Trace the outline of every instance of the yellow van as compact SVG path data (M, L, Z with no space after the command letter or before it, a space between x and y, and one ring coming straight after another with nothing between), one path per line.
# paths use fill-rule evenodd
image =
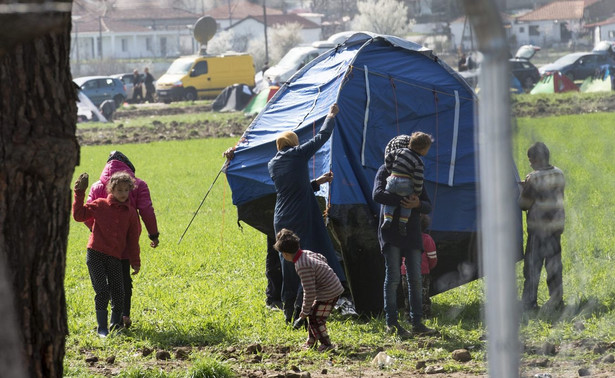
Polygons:
M254 78L255 72L252 57L247 54L230 54L215 56L194 56L180 57L173 62L165 74L156 81L156 91L159 101L169 102L173 100L195 100L199 98L214 98L226 87L237 83L246 84L253 88L255 83Z

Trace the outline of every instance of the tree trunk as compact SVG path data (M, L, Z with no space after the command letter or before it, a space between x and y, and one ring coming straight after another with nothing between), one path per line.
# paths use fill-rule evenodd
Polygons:
M20 338L20 348L12 351L21 355L11 361L4 355L0 356L0 375L5 376L7 365L15 364L25 366L26 375L36 377L62 377L65 340L68 331L64 287L65 266L71 202L71 179L79 157L79 148L76 138L76 93L72 81L69 62L71 17L69 12L53 12L53 14L13 14L9 21L23 28L35 20L52 19L59 20L54 29L39 37L31 35L10 45L0 44L0 263L7 269L0 269L0 315L13 308L15 312L2 320L2 327L13 327L10 316L15 314ZM1 290L7 280L13 291ZM10 340L0 350L3 354L11 345ZM4 330L0 336L7 334Z

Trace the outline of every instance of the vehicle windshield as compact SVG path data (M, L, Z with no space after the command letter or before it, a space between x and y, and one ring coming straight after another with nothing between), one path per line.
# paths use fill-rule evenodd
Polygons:
M311 49L296 48L292 48L277 64L277 66L284 67L295 67L299 65L303 61L310 50Z
M180 74L184 75L188 73L193 63L193 60L175 60L168 69L166 73L171 75L175 75Z
M583 55L574 54L570 54L562 57L556 60L553 64L559 66L568 65L573 63Z

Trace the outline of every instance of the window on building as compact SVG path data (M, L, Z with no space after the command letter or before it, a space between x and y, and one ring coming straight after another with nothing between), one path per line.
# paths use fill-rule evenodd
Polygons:
M127 52L128 50L128 40L126 38L122 38L121 40L121 44L122 52Z
M608 37L611 39L615 39L615 30L611 31L608 32Z
M519 27L519 33L525 33L525 28L523 27Z
M532 36L539 36L540 34L539 30L539 26L537 25L532 25L530 26L529 27L529 35Z
M146 50L148 51L152 51L152 38L150 37L146 37L145 43L146 45Z

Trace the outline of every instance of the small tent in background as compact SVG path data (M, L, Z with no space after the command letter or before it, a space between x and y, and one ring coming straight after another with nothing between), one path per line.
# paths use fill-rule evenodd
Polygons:
M233 85L226 87L215 99L212 104L212 110L222 112L233 111L241 111L249 102L253 95L252 91L248 85L244 84L233 84Z
M594 75L587 77L582 84L580 88L580 92L591 92L612 91L615 83L614 79L613 74L614 67L607 65L603 65L598 72Z
M246 115L255 115L259 113L263 110L267 103L273 96L280 87L272 85L265 89L264 89L251 99L247 106L243 110Z
M579 89L569 78L557 71L544 74L531 91L530 94L555 93L559 93L573 91L579 91Z
M309 164L312 179L331 170L335 179L317 194L327 208L328 224L334 244L341 254L357 310L363 313L380 313L383 303L384 265L377 238L379 205L372 200L373 181L377 170L383 162L385 145L395 136L421 130L431 134L435 141L425 159L425 185L433 204L431 234L437 244L439 262L434 274L435 280L432 295L463 284L479 277L476 243L477 221L477 188L475 120L476 96L464 79L428 49L397 37L358 33L339 46L324 53L306 65L281 87L247 129L237 145L234 158L226 168L226 173L240 220L273 237L273 212L275 201L275 189L268 172L267 163L276 153L275 141L278 133L289 130L296 132L301 142L308 140L319 130L331 105L338 102L339 109L332 137L316 154ZM510 157L511 177L518 174ZM518 224L509 226L521 228L521 217L519 211Z
M83 92L77 87L78 98L77 103L77 121L80 122L92 121L95 122L109 122L101 112Z

